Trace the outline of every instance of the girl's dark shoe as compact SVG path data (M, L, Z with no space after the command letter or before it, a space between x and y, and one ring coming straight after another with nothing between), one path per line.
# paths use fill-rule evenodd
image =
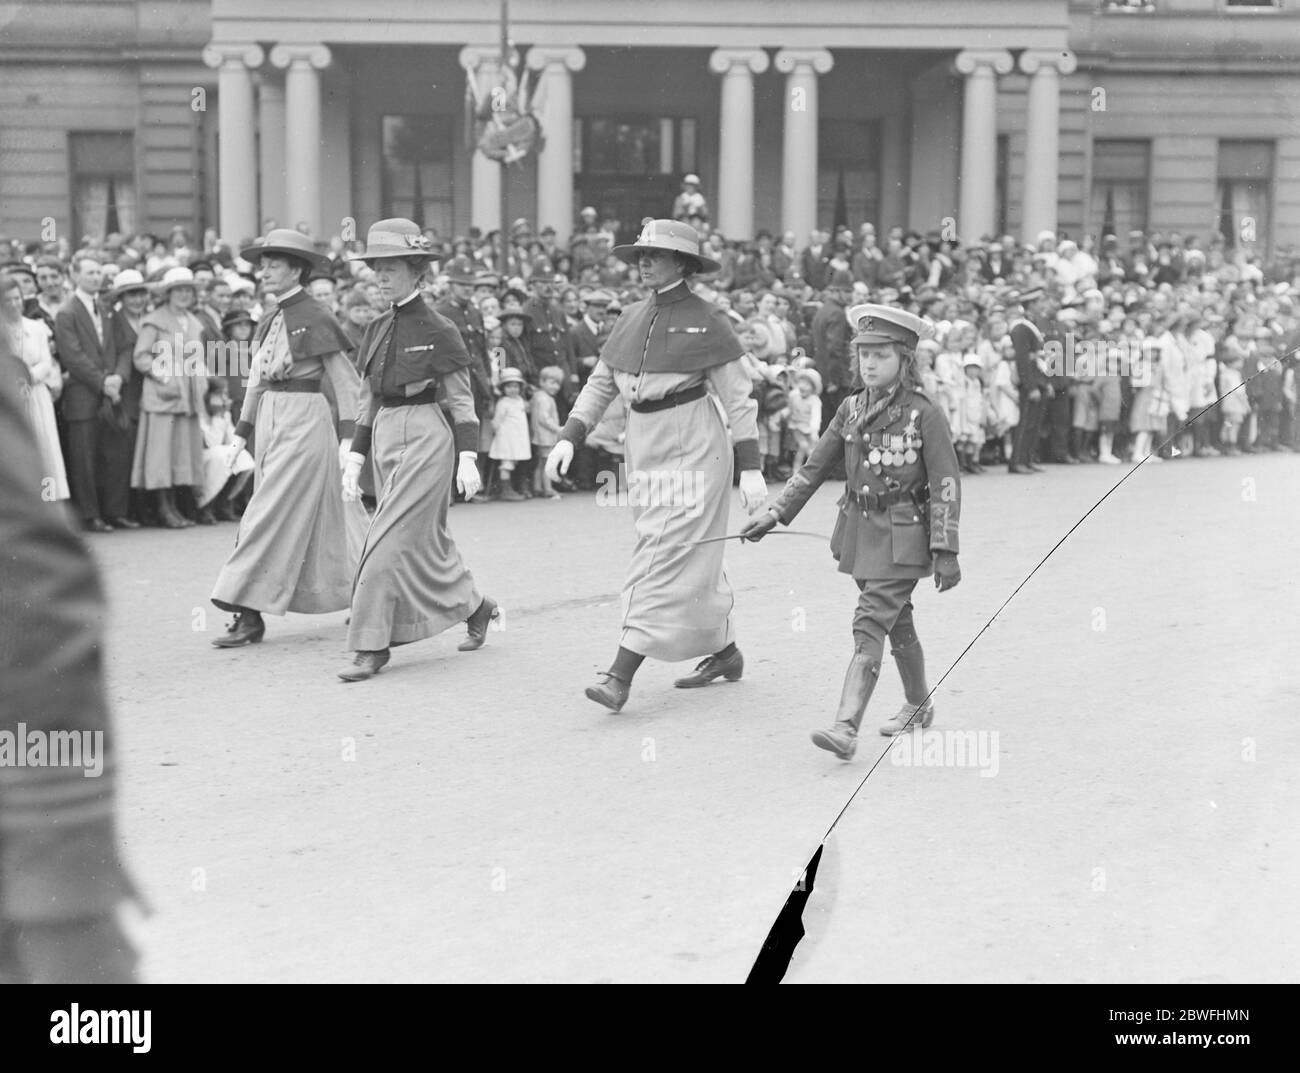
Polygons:
M496 602L485 596L478 608L466 621L468 632L468 638L458 646L458 651L472 651L482 647L485 642L490 621L500 618L500 609Z
M587 698L601 704L613 712L620 712L630 695L630 683L608 672L600 672L601 681L586 688L585 693Z
M215 647L222 648L240 647L262 641L265 633L265 624L260 613L254 610L241 610L229 627L225 636L215 639L212 643Z
M705 686L718 677L724 677L729 681L736 681L741 678L744 667L744 660L741 651L737 649L729 656L720 660L716 655L711 655L699 663L693 673L674 682L676 688L695 688Z
M345 681L359 681L368 679L376 674L389 662L390 656L388 648L380 650L355 652L353 660L342 670L338 672L338 677Z

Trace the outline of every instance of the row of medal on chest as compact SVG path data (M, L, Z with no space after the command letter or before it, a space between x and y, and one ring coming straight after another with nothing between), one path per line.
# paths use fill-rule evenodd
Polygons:
M897 466L915 463L918 458L918 450L923 446L923 441L916 427L917 411L913 411L908 424L900 435L881 432L872 432L863 442L866 462L874 467L889 466Z

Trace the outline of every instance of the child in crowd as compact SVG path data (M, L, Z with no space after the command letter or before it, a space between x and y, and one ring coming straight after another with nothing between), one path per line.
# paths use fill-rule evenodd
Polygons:
M525 382L523 373L517 367L507 367L501 374L502 397L497 401L493 417L494 433L489 453L490 458L498 463L501 488L500 498L504 501L519 501L531 497L531 492L515 488L515 473L518 463L532 460L532 451L529 434L526 404L523 397Z
M820 437L822 410L821 403L822 383L820 375L814 368L799 368L794 375L796 391L789 396L789 425L795 439L794 469L801 467Z
M1226 455L1236 455L1240 453L1237 443L1242 426L1250 413L1249 401L1242 385L1242 352L1235 348L1224 349L1219 368L1217 388L1220 400L1219 407L1222 418L1220 434L1221 452Z
M993 382L991 388L995 433L1001 440L1003 461L1010 462L1015 430L1018 426L1020 419L1018 376L1015 364L1014 347L1009 336L1004 334L997 342L998 360L993 372Z
M540 390L535 392L529 405L529 411L534 459L533 494L557 501L561 496L553 487L545 471L546 458L558 440L561 429L555 398L562 386L564 378L563 370L555 366L546 366L539 372Z
M954 442L961 469L965 472L975 474L984 472L978 458L985 438L986 399L984 389L981 361L975 351L970 351L964 359L964 375L959 387L957 422L954 432Z
M231 402L223 382L219 379L213 379L206 394L204 411L200 415L200 424L203 440L203 459L204 481L199 497L199 511L196 519L199 524L211 525L218 521L236 521L237 517L232 509L231 500L239 495L251 478L255 462L247 450L241 450L232 469L228 465L228 449L234 438L234 424L231 417Z

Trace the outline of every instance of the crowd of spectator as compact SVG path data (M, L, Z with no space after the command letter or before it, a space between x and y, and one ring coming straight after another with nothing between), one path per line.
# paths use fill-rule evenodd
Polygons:
M725 310L743 344L760 411L761 447L767 476L781 480L799 463L855 383L845 311L857 302L893 303L928 317L936 332L918 348L925 388L946 413L963 468L971 474L1006 460L1019 418L1020 376L1008 333L1018 293L1043 289L1028 314L1045 337L1050 402L1032 461L1060 463L1133 461L1300 449L1295 358L1300 259L1282 255L1265 264L1249 247L1232 248L1224 237L1134 232L1079 240L1046 230L1030 245L1005 234L965 247L938 231L922 233L895 225L879 236L873 223L814 232L803 246L790 231L735 241L712 228L697 177L689 176L671 210L702 234L702 252L721 263L720 271L694 281L698 293ZM215 464L246 389L246 369L197 370L196 378L142 413L140 335L151 319L211 344L243 343L274 309L274 298L234 249L210 230L197 245L178 227L167 237L113 235L79 244L0 241L4 352L17 360L51 473L49 498L70 498L88 529L205 523L238 518L251 461L233 479ZM551 488L540 465L623 306L644 296L632 268L611 254L621 226L590 207L582 209L569 242L520 218L506 232L445 237L430 227L424 234L441 256L425 284L425 300L454 316L476 358L483 456L493 463L481 500L544 497L595 486L621 462L624 418L615 406L592 435L567 481ZM361 245L336 235L322 245L332 270L308 283L310 293L330 307L353 345L385 304L363 263L349 258ZM1164 442L1207 406L1186 431Z

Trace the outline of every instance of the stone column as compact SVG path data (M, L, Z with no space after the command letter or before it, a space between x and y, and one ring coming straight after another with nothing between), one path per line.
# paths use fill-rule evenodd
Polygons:
M475 148L471 152L470 222L472 226L479 227L484 235L501 228L504 222L500 220L501 166L498 162L490 160ZM500 46L466 46L459 52L459 64L465 69L467 78L476 79L480 94L488 97L498 82L500 67Z
M218 71L219 189L219 231L222 238L237 249L242 240L257 237L259 224L256 183L256 135L253 86L250 68L261 66L264 51L256 44L223 44L209 44L203 51L203 62Z
M306 222L313 240L322 238L321 170L321 93L319 71L328 66L332 58L329 48L322 44L279 44L271 49L270 58L273 65L285 70L285 159L286 163L285 214L282 226L296 228L300 222Z
M754 96L753 75L766 72L770 62L767 53L760 49L733 49L719 48L710 55L710 70L723 76L720 95L720 135L716 219L718 228L726 238L747 239L754 237Z
M1019 57L1020 70L1030 76L1027 97L1026 146L1022 216L1022 239L1031 243L1041 230L1056 231L1059 169L1059 129L1060 75L1073 73L1077 65L1076 55L1066 50L1027 50Z
M586 54L578 47L536 46L528 51L527 67L540 72L536 92L542 108L541 121L544 143L538 158L538 204L535 225L538 232L547 225L556 228L558 245L567 246L574 222L573 148L572 143L573 108L572 73L585 68Z
M787 75L784 99L784 129L782 183L782 229L795 231L797 246L806 245L817 222L818 137L818 76L829 72L834 64L832 54L826 49L782 49L775 58L776 69Z
M268 218L274 219L278 226L289 226L285 221L285 195L286 185L285 138L286 134L284 85L276 76L264 71L258 90L260 182L260 216L258 222L259 230L263 221Z
M997 104L997 75L1007 75L1013 68L1012 56L1005 50L967 50L958 54L955 61L956 70L964 77L964 91L958 232L963 245L975 244L982 235L992 234L996 225Z

